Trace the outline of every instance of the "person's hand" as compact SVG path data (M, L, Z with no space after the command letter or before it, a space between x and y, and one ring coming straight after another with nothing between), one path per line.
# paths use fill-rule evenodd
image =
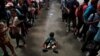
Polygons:
M76 5L74 5L74 8L76 8Z
M70 11L67 7L66 9L67 13L70 13Z
M10 25L9 27L14 28L15 26L14 25Z

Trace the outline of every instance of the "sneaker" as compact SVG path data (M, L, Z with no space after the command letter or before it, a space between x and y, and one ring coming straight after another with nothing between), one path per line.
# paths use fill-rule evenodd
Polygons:
M55 49L53 49L53 52L57 54L58 54L58 51Z
M48 50L46 49L41 50L44 52L48 52Z
M2 56L11 56L9 54L5 54Z

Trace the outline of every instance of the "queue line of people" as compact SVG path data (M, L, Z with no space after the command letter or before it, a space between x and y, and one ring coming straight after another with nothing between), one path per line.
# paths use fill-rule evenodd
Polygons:
M74 33L75 38L76 38L80 41L82 42L82 47L80 49L83 53L88 51L89 53L89 55L87 56L97 56L98 54L99 49L100 51L100 35L99 37L100 33L100 29L99 31L100 27L100 4L98 4L98 1L100 0L83 0L85 1L81 4L78 4L80 3L76 0L61 0L62 14L62 19L66 24L67 28L67 32L71 31L71 27L72 29L72 30ZM72 22L72 28L71 25L71 20Z

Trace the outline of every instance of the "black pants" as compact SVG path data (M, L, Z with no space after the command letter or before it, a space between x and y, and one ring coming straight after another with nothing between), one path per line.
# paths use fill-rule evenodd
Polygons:
M89 25L88 25L84 23L83 25L83 29L82 30L79 34L79 38L80 37L83 37L83 41L85 41L86 37L86 34L89 28ZM82 35L83 35L84 36L82 36Z
M68 31L72 30L71 29L71 24L70 24L72 21L72 28L75 28L76 26L76 19L75 15L71 14L68 14L67 18L66 19Z
M87 50L86 46L91 43L93 42L94 37L96 33L88 31L86 36L86 40L83 44L81 49L84 53L85 50L86 52Z
M88 56L97 56L98 54L99 49L100 51L100 43L95 41L94 42L94 48L90 51L90 55Z
M63 12L62 10L62 21L63 21L67 22L68 14Z
M83 18L78 17L78 23L76 27L77 29L77 36L79 36L79 31L83 25L84 23L82 19Z
M22 38L22 35L18 33L15 34L16 39L16 43L18 47L19 45L19 41L22 40L23 44L25 44L25 40L23 36Z
M33 15L30 13L29 12L28 19L29 17L29 22L34 23L35 17L35 15Z
M76 17L74 13L70 13L68 16L69 16L69 20L72 21L72 27L75 28L76 26Z
M5 45L2 45L0 46L3 52L4 52L3 56L9 56L8 52Z

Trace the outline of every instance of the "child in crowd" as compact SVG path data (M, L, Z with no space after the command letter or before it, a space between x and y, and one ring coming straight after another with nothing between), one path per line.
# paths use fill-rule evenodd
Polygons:
M44 45L44 47L43 51L46 52L44 51L48 51L48 49L53 49L53 52L58 53L57 48L57 43L54 37L54 32L51 32L49 35L49 36L44 43L43 47Z

